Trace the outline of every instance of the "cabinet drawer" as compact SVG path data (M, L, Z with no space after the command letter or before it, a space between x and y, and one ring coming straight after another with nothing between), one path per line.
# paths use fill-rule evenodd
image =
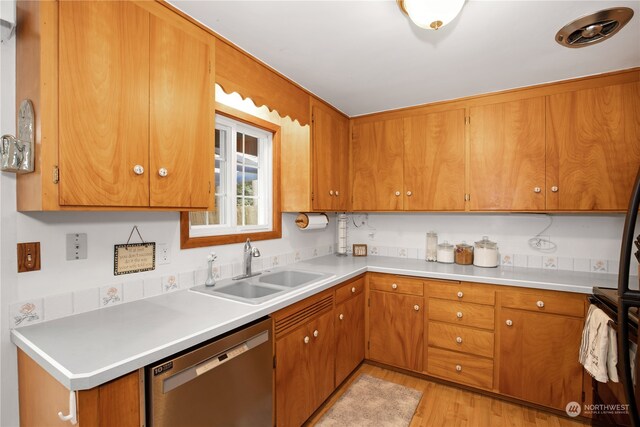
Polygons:
M377 274L371 274L369 277L369 285L371 290L385 291L403 294L422 296L423 294L423 282L420 280L412 279L400 276Z
M525 292L507 291L501 293L501 306L503 307L527 310L537 312L558 314L577 317L583 317L585 308L585 299L584 295L566 293L543 291Z
M336 289L335 296L335 301L336 305L341 303L353 296L359 295L363 291L364 287L364 278L362 277L358 279L345 284Z
M440 349L429 347L427 351L427 373L436 376L455 382L487 389L491 389L493 385L493 361L473 355L468 355Z
M494 329L494 308L491 306L468 303L457 302L433 298L429 298L428 309L429 320L434 320L466 326L470 326L492 330Z
M428 328L428 345L445 349L459 351L475 355L492 358L494 353L494 333L492 332L474 329L466 327L436 322L430 322Z
M486 285L466 283L460 283L450 282L452 283L425 280L426 290L428 296L443 299L490 305L494 305L495 301L495 291L490 285Z

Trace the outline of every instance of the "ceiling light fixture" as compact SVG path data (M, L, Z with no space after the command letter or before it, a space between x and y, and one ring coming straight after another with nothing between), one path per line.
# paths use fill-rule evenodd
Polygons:
M461 10L464 4L465 0L396 0L398 5L403 12L418 26L425 29L431 29L436 30L454 20Z

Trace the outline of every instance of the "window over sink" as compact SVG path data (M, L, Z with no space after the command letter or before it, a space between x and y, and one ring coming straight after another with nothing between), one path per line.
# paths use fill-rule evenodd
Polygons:
M202 211L182 212L181 217L181 248L199 247L242 242L249 238L256 240L272 239L281 237L281 220L279 192L279 151L280 129L277 125L218 103L216 107L215 126L215 176L215 209L211 211Z

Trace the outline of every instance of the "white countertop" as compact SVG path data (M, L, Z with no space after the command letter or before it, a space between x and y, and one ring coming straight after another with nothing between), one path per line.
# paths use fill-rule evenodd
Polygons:
M89 389L184 350L262 317L367 271L441 279L458 280L539 289L555 290L590 294L594 286L617 288L617 275L508 267L484 268L451 264L428 263L424 261L385 257L338 257L331 255L283 267L334 274L331 279L297 289L259 305L251 305L185 290L11 330L11 340L66 387L72 390Z

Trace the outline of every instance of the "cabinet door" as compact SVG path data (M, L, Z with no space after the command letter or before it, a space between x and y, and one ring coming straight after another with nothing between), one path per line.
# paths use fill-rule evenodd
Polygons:
M353 125L351 149L351 176L352 210L401 210L403 206L403 119L397 119L367 123L357 123Z
M311 381L306 385L310 393L309 400L311 404L311 411L306 415L307 419L326 399L334 391L335 348L335 342L333 312L329 311L309 323L309 330L311 334L311 340L309 354L308 372Z
M552 95L547 98L547 209L560 210L623 210L627 208L632 187L640 162L640 83L625 84Z
M416 371L422 371L424 318L423 297L388 293L389 292L370 291L369 320L369 357L373 360Z
M346 210L348 198L348 119L322 105L312 105L313 146L313 210Z
M205 208L212 206L211 180L214 163L214 82L211 66L212 54L207 43L156 17L150 19L150 172L150 203L152 207ZM161 176L165 170L167 176Z
M543 97L534 98L498 104L474 107L470 108L470 143L469 166L470 210L508 210L537 211L545 209L545 105Z
M307 419L314 410L311 400L309 387L312 374L309 369L309 364L311 348L311 335L308 325L304 324L276 342L276 367L275 371L276 383L275 387L276 399L276 417L278 426L298 427ZM308 342L304 343L306 338Z
M336 334L336 349L335 382L336 386L343 382L347 377L360 363L364 359L365 347L364 308L364 292L352 298L337 306L334 312L335 316Z
M447 211L464 210L465 174L464 158L465 154L464 122L465 118L464 109L436 113L404 119L404 210L433 211L443 210Z
M499 389L501 393L546 406L564 410L569 401L582 402L582 368L578 361L583 319L578 318L503 308L500 315L499 338Z
M129 2L68 2L59 2L59 167L60 171L59 194L59 205L84 206L149 206L149 173L148 169L149 115L149 13ZM136 164L145 169L139 176L133 171Z

